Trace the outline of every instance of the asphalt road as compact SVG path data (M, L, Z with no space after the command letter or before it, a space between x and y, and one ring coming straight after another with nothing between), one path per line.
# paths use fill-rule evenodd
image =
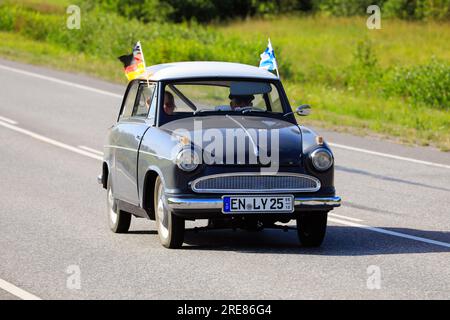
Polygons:
M96 179L101 167L100 156L107 128L115 121L124 87L88 78L0 60L0 299L34 298L49 299L337 299L450 298L450 154L427 148L411 148L373 139L321 131L334 146L336 161L336 186L345 203L330 216L328 233L323 246L315 250L299 247L295 231L268 230L258 233L239 231L187 232L185 248L178 250L166 250L159 243L154 222L138 219L133 220L130 234L115 235L108 230L105 209L105 192L97 184Z

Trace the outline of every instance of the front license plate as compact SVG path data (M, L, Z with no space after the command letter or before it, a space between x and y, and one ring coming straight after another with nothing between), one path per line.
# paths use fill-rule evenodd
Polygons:
M223 213L227 214L232 213L260 213L269 212L284 213L290 213L294 211L294 197L291 195L286 195L282 196L223 196Z

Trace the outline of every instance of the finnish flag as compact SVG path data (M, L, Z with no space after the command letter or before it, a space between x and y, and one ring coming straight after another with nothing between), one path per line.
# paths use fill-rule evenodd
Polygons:
M259 67L265 69L269 71L274 71L275 69L278 73L278 67L275 55L270 39L269 40L267 49L260 55L261 59Z

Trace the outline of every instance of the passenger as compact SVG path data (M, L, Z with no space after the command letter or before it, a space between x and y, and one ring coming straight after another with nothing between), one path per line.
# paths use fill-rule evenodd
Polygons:
M173 115L174 112L176 107L174 97L172 93L166 91L164 95L164 107L163 105L164 112L168 115Z

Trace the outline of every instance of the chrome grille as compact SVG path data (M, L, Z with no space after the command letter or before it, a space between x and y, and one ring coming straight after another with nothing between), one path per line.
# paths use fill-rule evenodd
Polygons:
M242 173L238 174L222 174L203 177L193 181L191 184L193 191L199 193L225 193L230 192L235 193L259 193L294 192L314 192L320 190L320 181L315 177L299 174L288 174L266 175L251 173Z

